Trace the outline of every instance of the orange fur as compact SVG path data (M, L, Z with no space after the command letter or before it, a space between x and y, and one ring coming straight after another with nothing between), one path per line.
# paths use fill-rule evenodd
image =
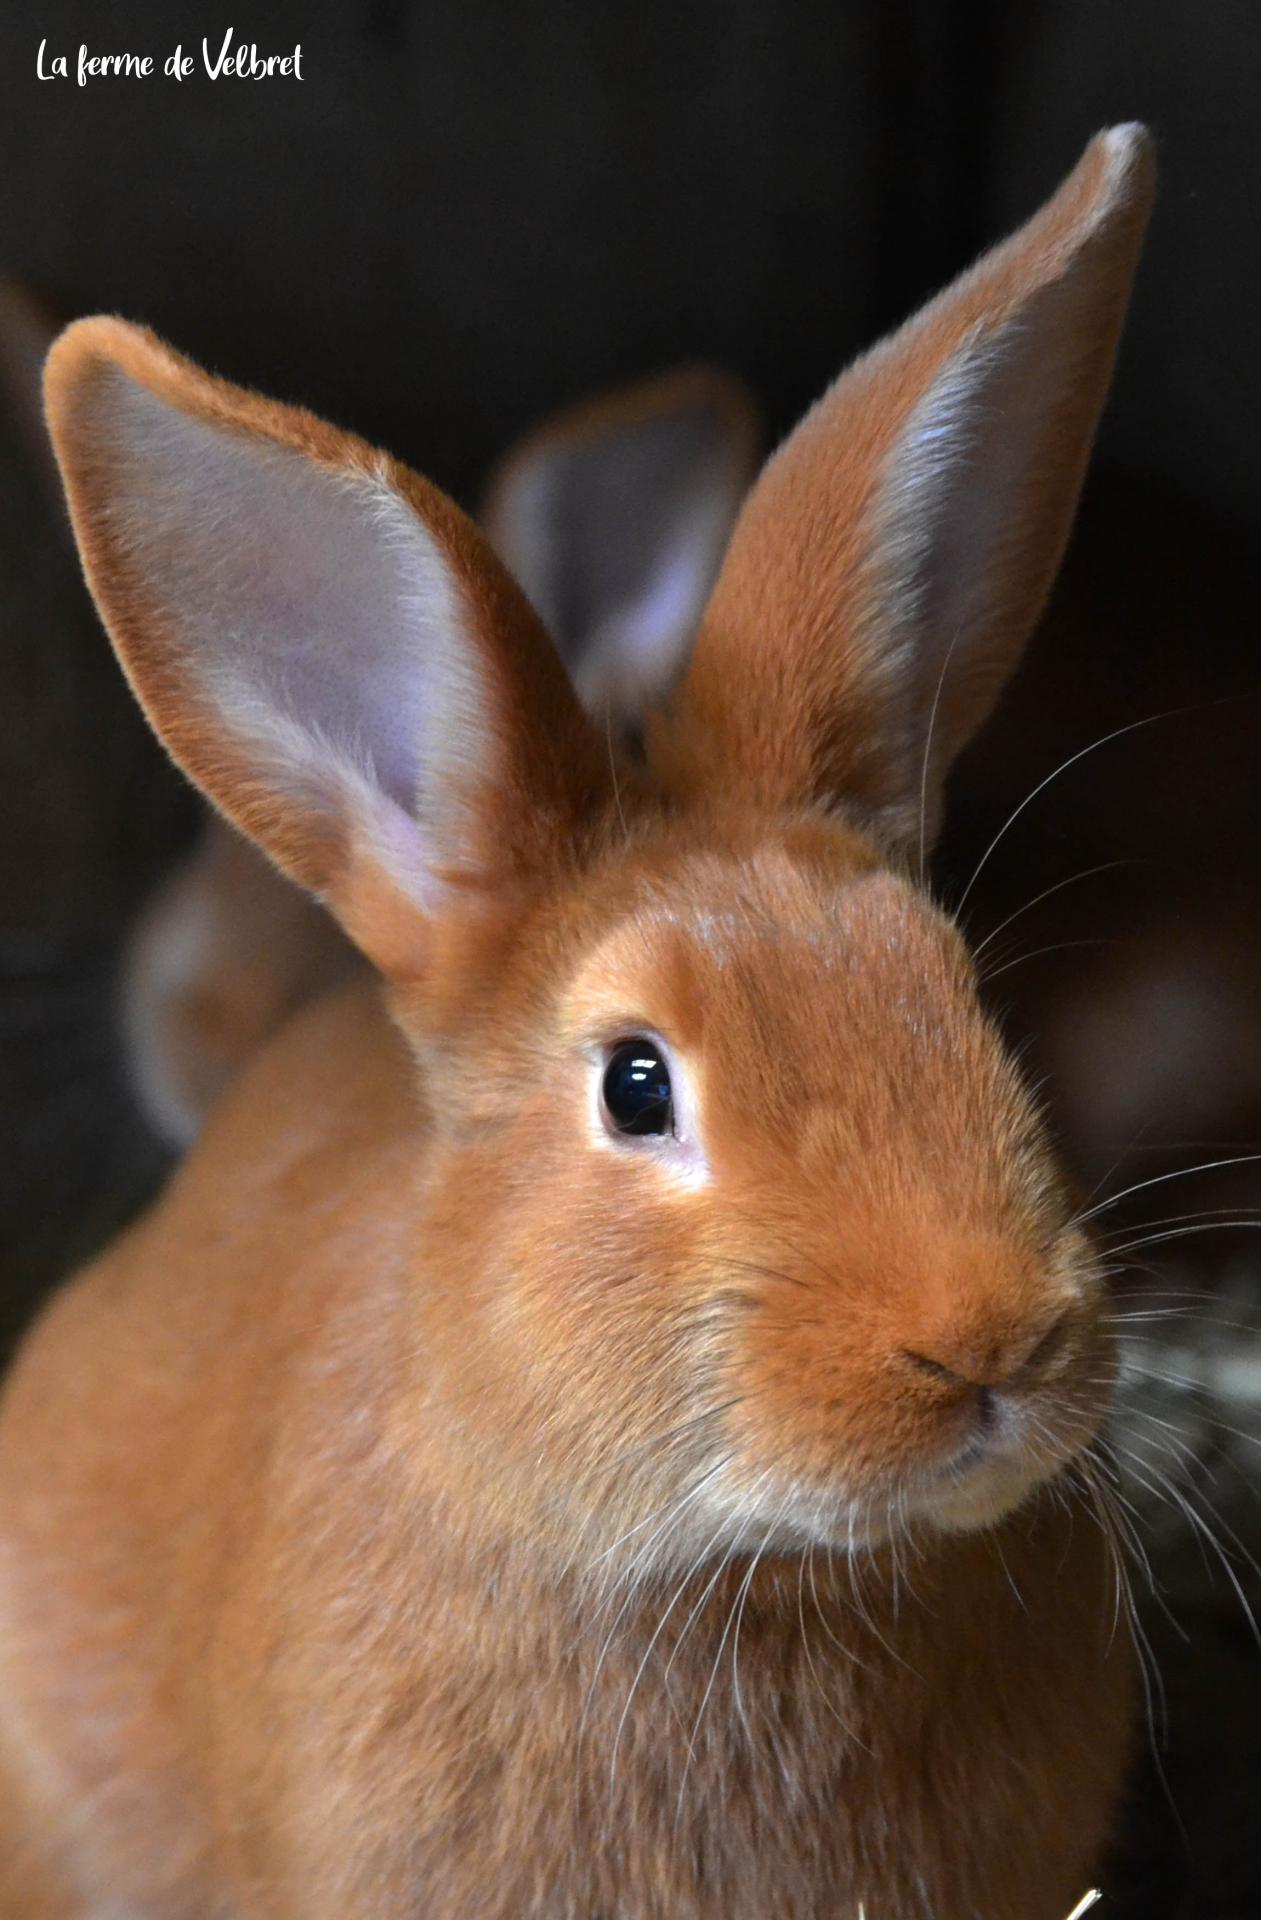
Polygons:
M909 766L886 686L906 648L878 661L869 588L881 531L848 532L828 613L812 561L815 518L858 514L875 487L862 441L845 464L844 408L813 419L754 490L679 700L637 767L580 713L534 619L470 526L424 484L327 429L211 382L120 322L92 322L66 335L50 370L51 415L90 581L135 685L176 757L290 870L321 889L385 974L308 1008L243 1075L155 1211L52 1307L19 1358L0 1416L0 1830L22 1837L0 1875L0 1915L337 1917L852 1920L1061 1920L1095 1865L1129 1742L1130 1658L1114 1627L1102 1536L1072 1503L1112 1369L1101 1280L1021 1078L979 1010L962 940L906 873ZM338 499L383 471L457 588L447 645L463 664L454 801L424 768L412 868L345 827L365 798L338 773L319 794L248 757L189 662L179 605L160 602L114 505L127 478L101 397L117 371L223 434L279 442L338 472ZM1046 214L962 286L973 321L1080 280L1071 322L1101 392L1144 200L1140 143L1098 142ZM993 699L997 626L1013 658L1057 557L1094 417L1076 394L1034 534L1023 504L971 676L948 696L951 750ZM663 1035L676 1072L677 1137L613 1139L597 1112L603 1048L641 1031ZM860 417L904 419L937 363L914 332L859 370ZM776 664L753 645L773 556Z

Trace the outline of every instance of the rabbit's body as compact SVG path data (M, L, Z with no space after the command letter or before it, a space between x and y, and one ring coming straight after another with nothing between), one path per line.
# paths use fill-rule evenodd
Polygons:
M0 1891L3 1920L442 1920L833 1915L845 1920L1055 1920L1080 1893L1108 1821L1128 1740L1128 1671L1101 1534L1085 1501L1114 1368L1103 1278L1026 1086L981 1009L964 941L918 885L949 761L988 711L1041 607L1061 551L1118 335L1151 185L1141 131L1104 134L1038 217L839 381L762 473L741 515L681 681L654 640L629 680L670 694L636 759L584 712L538 617L472 525L429 484L347 434L211 379L123 322L81 321L52 351L49 417L88 574L133 686L179 761L290 876L318 895L383 977L392 1027L366 987L300 1017L233 1089L157 1212L46 1315L0 1408L0 1741L18 1809ZM660 641L697 570L675 559L649 596ZM615 666L627 627L602 627Z
M461 1498L458 1371L416 1349L416 1290L444 1285L414 1247L425 1204L426 1133L404 1047L366 984L308 1011L248 1074L155 1214L57 1304L27 1351L10 1393L5 1430L23 1429L23 1454L0 1447L0 1499L6 1518L4 1701L22 1775L39 1786L25 1826L67 1878L50 1915L376 1916L725 1916L927 1915L1060 1920L1087 1881L1125 1738L1128 1667L1096 1528L1047 1501L991 1534L944 1539L904 1564L897 1593L886 1554L767 1557L744 1588L746 1568L650 1578L623 1614L624 1587L555 1566L533 1538L486 1527L482 1497ZM270 1199L280 1186L293 1206L284 1262L277 1261ZM42 1463L38 1486L11 1470L35 1448ZM75 1429L59 1411L72 1354ZM418 1428L430 1372L443 1384Z

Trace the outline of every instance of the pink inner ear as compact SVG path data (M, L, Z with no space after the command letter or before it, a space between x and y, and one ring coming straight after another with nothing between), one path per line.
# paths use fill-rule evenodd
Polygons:
M912 413L887 465L871 560L880 584L879 609L888 631L914 665L909 693L910 752L917 755L939 693L933 762L950 762L1006 678L1055 570L1066 516L1041 512L1040 490L1059 453L1054 440L1083 350L1062 286L1053 283L1028 302L1014 321L968 343L945 365Z
M242 733L260 747L270 726L301 729L315 749L350 761L411 818L416 806L421 743L442 657L457 621L446 564L427 530L387 483L357 469L338 472L274 442L176 411L118 369L96 404L111 460L110 517L125 546L127 568L193 684L203 683L229 734Z

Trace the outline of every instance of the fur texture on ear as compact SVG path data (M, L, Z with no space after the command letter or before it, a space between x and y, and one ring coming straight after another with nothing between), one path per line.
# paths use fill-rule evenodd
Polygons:
M302 412L257 397L204 374L140 328L99 317L72 325L52 349L46 375L47 413L88 581L123 665L149 718L175 759L221 809L296 880L325 899L355 941L384 972L404 978L424 968L426 926L458 890L496 885L571 854L578 823L606 787L607 750L581 712L556 654L529 606L473 526L443 494L384 454Z
M554 416L519 444L492 480L481 517L488 534L549 628L588 711L619 725L634 724L672 689L683 668L755 466L760 436L756 407L739 380L700 366L649 379Z
M653 741L656 763L677 791L748 792L773 807L844 804L889 845L905 849L933 838L949 762L989 713L1042 610L1066 541L1115 354L1152 195L1154 170L1148 136L1139 126L1120 126L1096 137L1059 191L1030 222L840 377L771 460L750 495L706 613L677 709Z

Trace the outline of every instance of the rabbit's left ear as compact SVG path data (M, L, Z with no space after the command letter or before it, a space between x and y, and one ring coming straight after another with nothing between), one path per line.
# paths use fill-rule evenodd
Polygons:
M46 370L48 417L88 582L135 693L169 752L218 808L292 878L324 901L368 959L395 980L424 974L438 926L470 902L572 861L576 841L609 797L610 752L583 714L548 637L479 532L439 490L392 459L309 415L212 378L136 326L101 317L77 322L55 343Z
M932 840L948 763L989 713L1041 612L1066 540L1115 353L1152 194L1154 168L1145 129L1131 124L1102 133L1040 214L839 378L767 466L748 499L705 616L675 715L654 739L654 757L672 786L792 807L841 802L890 845Z
M653 377L560 413L518 443L492 477L481 516L485 530L547 626L570 672L583 704L595 717L633 725L671 690L684 665L746 491L754 478L760 436L757 409L743 384L716 369L696 366Z

